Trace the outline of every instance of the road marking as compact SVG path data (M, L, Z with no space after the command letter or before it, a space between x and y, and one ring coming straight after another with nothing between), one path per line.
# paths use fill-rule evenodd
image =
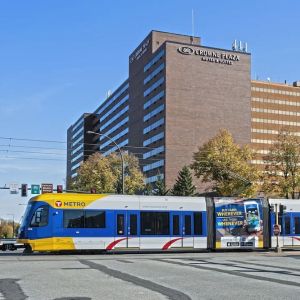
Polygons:
M88 265L91 269L95 269L108 275L121 280L132 283L136 285L147 289L161 294L173 300L191 300L191 298L186 294L177 290L166 287L145 279L140 278L127 273L124 273L107 267L98 263L95 263L89 260L79 260L79 262L85 265Z
M243 270L230 270L220 269L215 267L211 267L204 264L204 263L199 265L199 264L195 265L195 264L181 262L179 261L164 259L156 259L162 262L188 267L210 271L213 271L225 274L237 276L261 281L266 281L279 284L293 286L300 287L300 283L298 282L291 281L273 278L268 277L264 277L247 273L247 271ZM228 266L228 264L217 263L213 263L216 265L218 264L224 266L222 265ZM253 272L255 272L263 271L259 269L254 269ZM272 271L267 271L263 270L264 271L264 276L265 276L267 272L272 273ZM213 264L211 261L206 263L208 264ZM284 275L293 275L291 274L286 274L284 273ZM239 267L234 265L233 265L233 267ZM282 272L279 272L279 274L283 274Z
M20 279L1 279L0 282L0 293L5 297L2 299L24 300L28 298L24 293L20 286L17 282Z

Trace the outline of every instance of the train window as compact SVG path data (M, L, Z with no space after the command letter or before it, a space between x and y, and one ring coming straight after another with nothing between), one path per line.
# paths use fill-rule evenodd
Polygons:
M66 210L65 209L63 218L64 228L84 228L84 211L82 210Z
M131 214L130 217L130 235L137 235L137 215L133 214Z
M169 218L169 213L167 212L141 212L141 235L169 235L170 233Z
M191 216L189 215L185 215L185 235L191 235Z
M117 214L117 234L120 235L124 235L124 214Z
M173 215L173 235L178 235L180 234L179 229L179 215Z
M35 212L31 220L30 226L33 227L41 227L46 226L48 225L49 207L45 205L40 207L39 206Z
M200 212L194 212L194 235L202 235L202 213Z
M294 220L295 224L294 222L295 228L295 234L300 234L300 217L295 217Z
M284 224L285 234L290 234L290 218L289 216L285 216L284 220Z
M103 211L94 211L90 210L92 211L85 211L85 228L105 228L105 212Z

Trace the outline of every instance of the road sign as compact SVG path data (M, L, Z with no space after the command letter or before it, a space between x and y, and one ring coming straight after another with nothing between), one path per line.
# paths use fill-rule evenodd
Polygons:
M275 224L273 227L273 232L275 236L278 236L279 235L281 230L280 225Z
M40 185L36 184L32 184L31 187L31 194L40 194Z
M53 193L53 184L42 184L41 187L42 193Z
M10 185L9 183L10 189L10 193L13 194L18 194L19 190L19 184L17 183L11 183Z

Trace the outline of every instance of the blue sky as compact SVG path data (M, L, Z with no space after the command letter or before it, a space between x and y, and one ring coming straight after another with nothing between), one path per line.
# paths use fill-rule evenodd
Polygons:
M195 24L195 35L200 36L204 45L230 49L233 39L247 41L249 50L252 54L252 77L264 80L268 77L277 82L300 80L300 62L299 58L300 38L300 1L292 0L264 0L190 1L168 0L137 1L133 0L106 1L92 0L85 1L67 0L16 0L12 1L1 0L0 8L0 138L0 186L14 182L31 184L45 182L64 183L66 165L65 154L66 128L84 112L92 112L103 100L108 90L113 90L128 77L128 56L145 36L153 29L184 34L192 34L191 11L194 10ZM20 196L10 196L7 191L0 191L0 216L13 211L20 215L23 208L17 205L22 200ZM16 138L60 141L63 143L22 141L14 140ZM4 201L10 201L11 206L3 205ZM8 141L5 137L14 139Z

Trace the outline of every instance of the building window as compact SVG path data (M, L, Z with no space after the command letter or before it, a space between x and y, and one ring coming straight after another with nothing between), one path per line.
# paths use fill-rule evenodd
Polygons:
M100 131L104 130L107 127L121 116L126 112L129 110L129 106L128 105L116 114L100 127Z
M159 80L154 83L149 88L144 91L144 97L148 96L151 92L158 88L158 87L164 83L164 77L161 77Z
M143 142L143 145L144 147L149 145L155 142L164 138L164 132L160 132L162 133L159 133L148 139Z
M100 118L100 122L102 122L104 120L110 115L118 108L126 102L128 101L129 97L129 95L126 95L124 98L119 101L106 113L102 116Z
M160 65L152 72L144 79L144 85L148 83L150 81L156 76L164 69L165 65L163 62L161 65Z
M115 146L103 153L104 156L106 156L115 151L118 149L117 146ZM125 146L128 145L128 139L127 139L122 142L118 143L118 145L120 148Z
M117 140L128 133L129 131L129 129L127 128L125 129L113 137L111 139L100 145L100 150L101 150L108 146L108 145L112 144L112 141L116 141Z
M146 172L151 170L157 168L164 166L164 160L160 160L158 161L157 161L148 165L144 166L143 168L143 172Z
M146 109L150 106L158 101L163 97L164 97L165 93L165 91L162 91L160 92L149 100L144 104L144 109Z
M152 176L145 179L145 182L146 184L155 182L160 179L161 181L164 177L164 174L160 174L158 175Z
M144 72L146 72L148 70L157 62L164 56L165 52L166 51L162 50L151 60L150 61L150 62L146 64L144 68Z
M164 118L161 119L157 121L145 128L144 127L143 133L146 134L155 129L164 124Z
M144 119L144 122L148 121L151 118L161 112L164 111L164 104L163 104L159 106L155 109L146 115L145 115L143 119Z
M164 152L164 146L159 146L161 147L158 147L150 151L143 154L143 159L146 159L156 155L160 153Z
M127 117L125 118L113 127L112 128L105 132L103 132L107 135L109 135L115 131L119 128L127 123L128 123L129 119L129 117ZM100 141L106 138L105 136L100 136Z
M100 107L95 113L98 114L100 114L110 105L121 95L129 88L129 83L127 83L124 87L119 90L115 95L111 96L111 98L107 99Z

